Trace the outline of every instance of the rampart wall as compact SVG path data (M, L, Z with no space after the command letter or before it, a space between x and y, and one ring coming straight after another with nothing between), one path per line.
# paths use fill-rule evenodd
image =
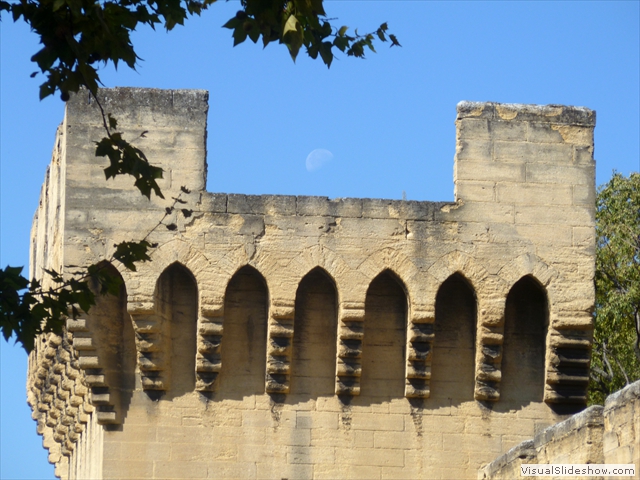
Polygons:
M593 132L595 113L585 108L462 102L458 105L454 203L293 196L216 194L205 191L207 92L116 89L101 91L101 103L119 120L119 128L165 172L160 184L166 199L180 196L189 215L174 211L164 222L176 224L176 229L155 228L171 201L142 197L128 178L104 181L103 160L94 157L94 142L103 136L99 110L85 94L68 101L65 119L59 130L32 233L32 276L41 277L43 268L56 268L68 275L111 257L116 243L144 238L155 244L150 261L131 272L118 265L107 266L124 279L119 297L101 297L88 316L68 321L64 335L43 337L30 357L28 396L46 448L60 478L162 478L476 478L478 468L585 405L592 327L594 256L594 183Z
M605 406L592 406L568 419L541 432L532 439L519 444L480 470L478 480L508 480L521 477L520 466L530 464L607 464L628 465L635 464L636 472L640 471L640 382L636 382L608 397L605 402ZM604 475L576 475L571 478L622 478ZM552 479L568 477L559 475L543 477Z

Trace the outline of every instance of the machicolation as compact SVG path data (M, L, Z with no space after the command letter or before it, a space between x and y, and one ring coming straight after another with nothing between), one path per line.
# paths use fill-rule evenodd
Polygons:
M64 479L167 478L477 478L479 468L586 405L594 297L594 112L585 108L461 102L458 106L453 203L297 196L216 194L205 191L207 93L203 91L127 89L101 90L101 103L119 120L119 127L135 142L165 173L160 185L166 198L179 195L181 185L191 190L182 196L193 215L172 214L177 230L154 229L149 240L159 245L135 272L108 265L125 280L119 296L102 296L89 315L68 322L65 334L41 338L29 361L28 399L57 475ZM31 276L41 278L44 267L72 274L84 266L110 258L116 243L143 238L163 217L167 201L142 197L128 177L106 181L93 142L103 137L99 109L86 95L75 95L67 104L65 119L59 129L32 231Z

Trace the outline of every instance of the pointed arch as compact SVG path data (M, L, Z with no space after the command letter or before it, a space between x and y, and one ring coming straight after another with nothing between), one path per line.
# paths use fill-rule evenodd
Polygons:
M304 276L305 276L314 269L318 267L325 271L332 279L336 286L340 284L342 279L348 277L352 270L340 255L324 245L319 244L315 244L304 249L294 257L288 266L289 271L298 285Z
M503 292L508 289L504 280L499 275L491 274L485 267L470 256L463 252L455 250L442 256L428 269L428 273L442 285L450 276L456 273L462 274L474 287L477 301L476 342L476 373L475 400L496 401L500 398L499 388L501 377L500 365L502 356L502 341L504 314ZM434 296L438 294L436 289Z
M442 256L428 268L428 272L441 286L448 278L457 273L461 274L470 284L475 286L474 290L479 302L484 298L494 296L495 292L505 288L500 285L504 285L504 280L500 277L495 275L491 275L485 267L472 257L461 251L455 250ZM437 289L432 293L436 295Z
M525 253L515 258L498 271L498 275L503 281L505 299L512 286L525 276L529 276L535 280L545 291L548 297L549 305L553 305L555 298L555 291L560 279L560 275L558 271L546 263L539 257L532 253Z
M407 318L408 300L405 286L401 279L390 269L386 269L373 279L368 288L365 303L364 334L362 345L362 361L361 396L384 398L398 398L404 396Z
M140 263L137 272L126 272L125 278L130 277L132 279L157 278L170 266L177 263L187 269L198 286L198 307L207 314L221 310L223 299L223 293L216 290L217 285L226 277L221 271L222 260L212 263L205 254L188 242L179 238L175 238L151 251L150 257L153 261ZM146 281L136 281L137 288L131 292L132 297L129 307L129 312L143 314L153 310L155 285Z
M451 399L454 404L474 400L475 359L475 342L477 323L477 300L475 290L471 282L460 272L455 272L446 279L440 286L436 295L435 310L435 319L433 353L431 372L431 398Z
M411 259L398 249L386 247L368 256L366 260L359 265L357 270L369 281L362 286L370 285L371 281L387 271L392 272L395 277L399 281L403 288L409 305L416 303L422 303L419 299L423 297L421 288L423 275Z
M227 283L224 298L224 333L221 343L221 367L218 391L223 398L237 398L264 393L267 349L267 320L269 296L266 280L257 269L249 265L244 265L236 271Z
M321 267L316 267L307 273L300 282L296 293L292 363L291 368L291 393L315 398L319 396L332 396L335 388L335 376L336 340L338 324L338 300L335 282L329 273Z
M167 359L167 367L170 378L168 390L171 398L193 391L195 387L195 372L197 336L198 308L198 287L193 273L186 266L176 261L166 267L157 280L154 295L155 311L161 322L161 330L168 348L164 348Z
M545 360L547 332L549 323L549 304L546 290L540 281L532 275L525 275L516 282L510 290L505 303L505 318L502 369L502 399L512 404L517 408L522 407L532 402L542 402L545 384Z

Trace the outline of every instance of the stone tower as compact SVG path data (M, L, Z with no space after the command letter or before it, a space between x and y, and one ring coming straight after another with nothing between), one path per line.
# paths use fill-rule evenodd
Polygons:
M31 276L41 279L43 268L55 268L69 276L84 266L111 258L116 243L146 237L158 246L136 272L103 264L124 280L119 297L101 296L89 315L68 322L64 335L41 337L29 361L28 398L56 474L64 479L173 478L476 478L478 468L522 441L585 406L592 328L594 257L594 112L584 108L461 102L458 106L455 166L455 203L295 196L217 194L205 191L207 93L203 91L127 89L101 90L101 104L119 120L119 129L165 171L160 185L166 198L181 196L192 216L173 213L164 222L177 224L175 231L156 227L170 201L142 198L129 177L106 181L93 142L104 136L98 106L86 95L75 95L67 104L32 229Z

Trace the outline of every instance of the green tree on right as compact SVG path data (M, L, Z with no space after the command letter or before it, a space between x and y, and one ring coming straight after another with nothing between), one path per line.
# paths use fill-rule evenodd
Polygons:
M607 396L640 378L640 173L632 173L627 177L615 172L610 181L598 189L596 204L596 306L594 322L594 338L589 390L589 404L603 404Z

